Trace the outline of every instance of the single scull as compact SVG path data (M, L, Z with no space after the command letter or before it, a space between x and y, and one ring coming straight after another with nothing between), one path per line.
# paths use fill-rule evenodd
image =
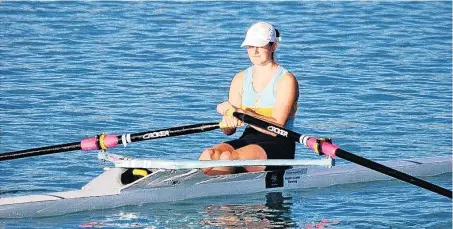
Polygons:
M245 161L234 162L230 161L217 161L212 163L208 161L180 161L142 160L122 157L115 155L106 156L100 153L100 158L114 163L115 167L108 169L79 190L4 198L0 198L0 218L40 217L62 215L82 211L104 209L130 205L138 205L148 203L171 202L194 198L281 191L288 190L326 187L335 185L374 181L387 180L392 178L381 173L354 164L333 166L333 162L330 158L318 160L289 160ZM452 172L452 156L440 156L436 157L381 162L385 165L416 176L432 176ZM291 168L273 171L213 176L207 176L197 167L222 166L237 166L240 165L283 165L288 166L297 165ZM122 183L126 176L131 176L130 170L137 165L143 166L149 165L150 174L129 183Z
M112 208L120 206L173 201L202 197L275 191L310 188L320 188L334 185L383 180L395 178L452 199L452 191L418 178L422 176L432 176L452 172L452 156L442 156L416 159L387 161L380 163L375 162L341 149L329 139L322 139L300 134L246 114L234 111L229 113L246 123L271 131L278 137L297 142L306 146L327 159L317 160L262 160L240 161L180 161L142 160L113 155L100 154L100 159L115 163L115 167L108 169L79 190L36 195L0 198L0 218L12 218L50 216L88 210ZM221 128L221 123L203 123L194 125L184 126L132 134L114 135L103 134L77 142L30 149L0 154L0 161L78 150L105 150L121 144L126 145L133 142L204 132ZM251 165L274 166L272 171L213 176L205 176L200 168L223 166L251 166ZM333 166L333 160L336 156L354 164Z

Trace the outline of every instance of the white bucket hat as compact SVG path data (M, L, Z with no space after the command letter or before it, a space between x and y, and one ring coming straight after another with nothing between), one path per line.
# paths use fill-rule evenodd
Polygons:
M266 45L270 42L278 42L281 40L279 36L277 36L277 32L274 27L270 24L265 22L258 22L254 24L247 30L247 31L245 39L241 45L241 47L248 46L262 47Z

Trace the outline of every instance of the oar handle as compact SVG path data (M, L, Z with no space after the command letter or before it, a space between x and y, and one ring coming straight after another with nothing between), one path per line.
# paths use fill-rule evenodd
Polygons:
M277 134L276 136L301 143L318 153L322 154L326 154L332 157L336 156L351 162L390 176L423 188L450 198L452 198L452 191L428 182L407 174L375 162L364 158L341 149L329 141L319 139L305 135L302 135L293 131L277 126L271 123L240 112L234 112L233 115L237 118L245 122L267 130Z

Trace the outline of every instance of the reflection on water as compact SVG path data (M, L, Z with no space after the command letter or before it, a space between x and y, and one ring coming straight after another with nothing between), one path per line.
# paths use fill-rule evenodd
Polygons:
M39 218L20 221L21 228L73 228L73 225L77 225L81 228L144 228L148 229L155 228L304 228L304 226L297 225L294 219L294 202L293 195L289 193L273 192L275 193L261 193L250 195L223 196L212 198L201 198L190 200L171 203L159 203L147 204L136 206L126 206L113 209L106 209L94 211L86 211L62 216L46 218ZM16 220L7 221L8 228L16 226Z
M200 221L200 225L204 227L238 228L278 228L297 227L295 223L292 220L291 213L292 197L284 197L281 192L266 193L266 200L264 204L252 204L248 205L242 204L218 205L209 205L204 208L204 218Z

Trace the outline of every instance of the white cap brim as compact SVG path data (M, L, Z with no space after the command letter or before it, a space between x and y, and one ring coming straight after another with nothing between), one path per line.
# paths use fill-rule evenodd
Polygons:
M247 46L262 47L266 46L269 42L270 41L262 40L257 40L245 39L241 45L241 47Z

